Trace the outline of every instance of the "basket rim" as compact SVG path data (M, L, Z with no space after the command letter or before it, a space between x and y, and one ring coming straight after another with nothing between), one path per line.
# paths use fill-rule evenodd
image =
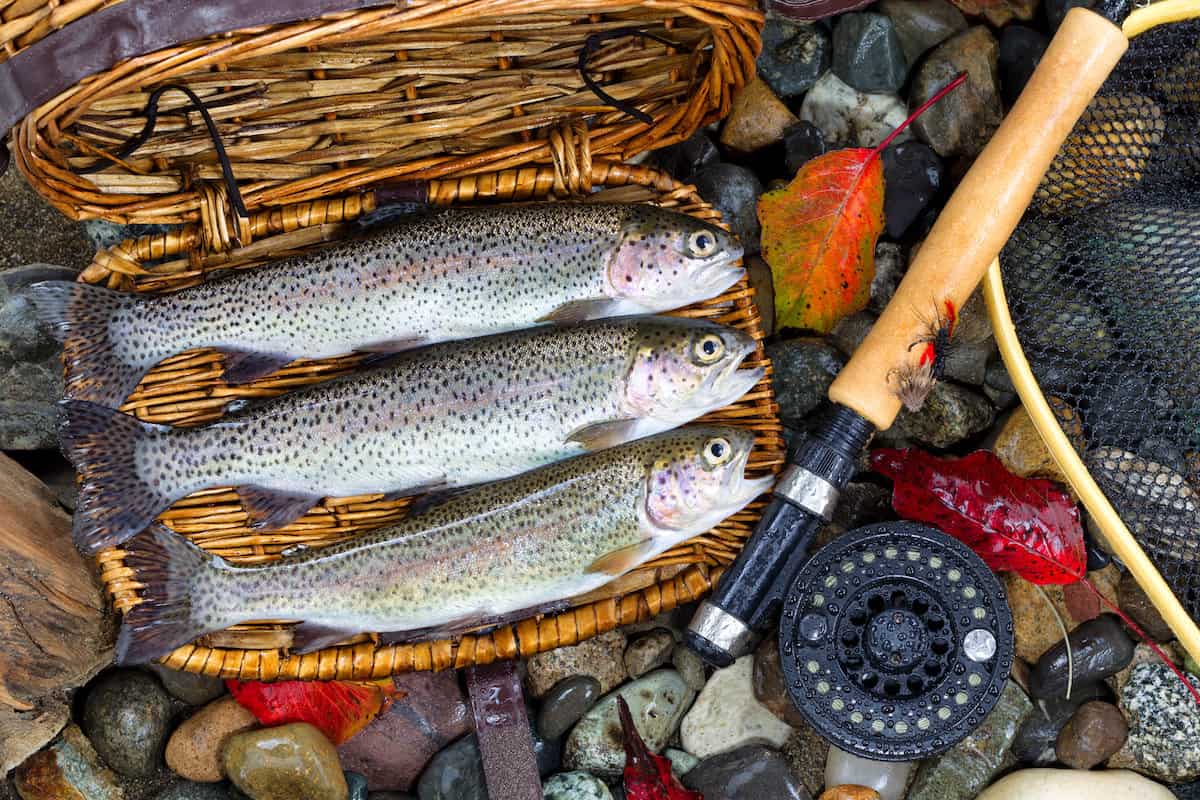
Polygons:
M575 117L591 120L591 150L621 159L682 140L699 127L728 113L735 90L752 79L764 16L753 0L585 0L504 0L412 0L402 5L390 3L309 19L236 30L222 36L195 39L123 61L45 100L11 130L11 156L36 191L64 214L74 219L101 218L121 222L178 224L199 219L200 209L188 165L197 166L191 156L172 167L151 166L151 172L118 171L113 175L170 179L178 188L135 191L122 180L110 190L68 165L64 147L78 153L82 140L71 132L82 111L98 101L222 71L251 58L298 52L322 42L352 49L355 35L361 42L385 32L426 31L477 20L487 22L520 15L572 15L596 25L610 25L604 14L648 14L670 28L675 20L685 20L704 35L677 52L694 60L692 88L681 96L638 103L651 122L636 120L597 101L591 108L529 115L518 101L502 109L517 141L487 140L483 149L456 152L464 137L439 128L434 114L421 141L448 142L442 153L386 164L387 159L333 163L313 161L308 177L255 175L238 179L248 208L277 207L355 191L386 180L402 178L435 178L472 172L485 175L530 162L548 163L552 154L546 131ZM121 0L95 12L78 14L54 34L46 35L30 47L45 47L96 16L162 0ZM273 170L274 156L250 156L243 166ZM420 113L401 112L399 119L423 120ZM521 69L501 58L499 71ZM2 71L20 56L0 64ZM271 134L262 134L262 142L271 143ZM335 0L305 0L317 5ZM201 153L212 154L211 141Z
M367 680L409 671L457 668L509 658L522 658L557 647L572 645L610 629L644 620L705 595L725 569L723 563L708 556L699 562L678 557L648 574L635 572L641 583L629 591L618 589L614 595L589 600L555 615L534 617L458 638L378 646L371 641L357 641L301 655L286 654L278 648L220 647L206 637L177 649L158 661L169 668L240 680L330 679ZM473 175L429 183L429 198L439 204L485 200L529 199L534 196L552 198L565 178L552 167L500 171L488 177ZM94 282L129 282L143 260L185 255L213 244L197 222L178 230L129 240L102 252L79 279ZM700 198L692 186L681 184L657 169L602 160L592 162L589 185L617 189L630 186L647 188L665 201L685 200L703 207L709 217L719 214ZM253 214L253 227L270 237L270 229L302 230L328 225L329 213L346 219L371 209L373 194L368 193ZM754 425L763 453L763 468L776 473L783 463L782 427L768 378L754 393ZM123 551L115 549L103 552L96 558L107 595L121 608L123 593L138 585L131 569L123 564ZM738 291L738 305L759 341L762 337L752 288ZM750 533L760 502L730 519ZM740 547L744 536L734 541L721 540L731 559Z

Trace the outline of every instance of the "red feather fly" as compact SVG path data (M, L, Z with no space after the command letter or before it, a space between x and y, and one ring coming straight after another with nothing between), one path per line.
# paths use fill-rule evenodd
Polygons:
M1132 628L1177 675L1200 705L1200 693L1130 618L1106 598L1086 579L1086 554L1078 509L1070 496L1048 480L1022 478L1009 472L998 458L988 451L977 451L959 459L943 459L916 449L877 449L870 454L871 467L894 481L892 505L901 517L934 525L968 545L995 571L1012 571L1034 584L1072 584L1080 581L1106 606Z
M617 702L622 728L626 759L623 775L626 800L703 800L702 794L683 787L673 773L669 759L651 752L635 727L628 706L623 697L618 695Z
M276 683L227 681L227 687L236 701L250 712L266 727L298 722L310 723L319 729L336 745L340 745L364 728L389 705L394 697L403 696L390 679L373 682L307 681L285 681Z

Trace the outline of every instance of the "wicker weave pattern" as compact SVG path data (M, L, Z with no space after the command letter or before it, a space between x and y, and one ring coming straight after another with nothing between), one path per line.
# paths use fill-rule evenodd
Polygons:
M78 172L111 153L141 128L148 91L167 83L185 83L204 99L218 125L248 208L277 207L354 192L384 180L493 173L531 163L552 163L551 131L570 119L587 118L591 153L620 159L677 141L726 112L736 89L752 78L762 16L753 0L582 0L418 0L410 3L249 30L192 42L128 61L77 86L30 114L14 132L13 157L35 188L67 216L135 222L189 222L201 219L200 186L221 176L206 132L195 112L161 115L156 135L128 159L86 176ZM9 54L106 3L93 0L27 2L0 0L0 40ZM577 68L578 54L589 34L633 27L661 37L678 46L630 36L604 42L589 60L589 71L613 97L632 103L654 119L648 125L606 105L585 86ZM187 102L178 92L163 95L160 111L179 111Z
M703 595L752 531L758 514L756 505L586 598L577 606L557 616L522 622L463 639L381 647L368 640L303 656L285 656L291 637L284 623L245 624L176 650L163 662L175 668L243 679L367 678L416 669L440 669L527 655L580 641L616 626L647 618ZM370 192L255 213L243 232L252 244L232 251L221 235L194 223L168 233L125 242L99 254L80 279L125 290L166 291L200 282L208 272L230 268L249 268L267 258L300 251L337 236L340 225L376 207ZM252 531L237 496L230 488L200 492L176 504L161 519L206 549L246 564L273 560L283 548L299 544L325 545L402 516L410 500L384 501L380 496L328 499L296 523L277 531ZM555 161L575 168L536 167L431 182L429 195L439 204L547 198L566 185L604 188L589 198L618 202L653 202L720 223L719 213L702 201L693 190L650 168L590 159L584 148L573 155L561 152ZM221 357L213 351L195 351L167 360L150 373L122 409L145 420L191 425L220 418L224 405L233 398L270 396L344 372L355 364L354 357L292 364L271 376L248 385L228 386L220 382ZM739 402L705 418L754 429L760 439L749 466L757 474L776 471L783 463L783 440L768 377ZM721 297L676 313L721 321L763 338L750 288L743 282ZM103 579L119 611L126 611L139 601L137 576L124 564L124 551L115 548L98 556ZM768 364L761 350L747 364ZM591 168L586 178L577 173L582 162ZM570 130L559 133L560 142L571 139ZM220 201L220 190L212 190L213 204ZM215 205L210 219L223 217Z

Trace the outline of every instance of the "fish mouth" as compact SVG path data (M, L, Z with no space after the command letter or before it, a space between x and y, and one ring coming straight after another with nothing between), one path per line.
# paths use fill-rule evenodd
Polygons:
M735 469L731 470L732 477L728 492L731 506L736 506L730 514L734 513L760 496L771 490L775 481L774 476L770 475L757 478L747 478L746 471L751 453L753 448L749 448L738 456Z
M762 380L766 372L765 367L746 369L741 368L746 359L756 352L757 344L751 340L744 343L741 349L721 370L715 371L705 379L702 394L712 399L715 404L711 408L718 408L736 402Z
M698 270L695 275L694 281L706 299L718 296L732 287L746 275L746 270L737 263L742 257L742 251L740 247L735 251L731 251L717 256Z

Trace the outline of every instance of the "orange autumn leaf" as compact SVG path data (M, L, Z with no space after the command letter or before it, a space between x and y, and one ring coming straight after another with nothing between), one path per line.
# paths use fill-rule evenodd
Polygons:
M311 723L336 745L342 744L364 728L387 707L393 698L403 695L390 679L371 682L318 681L285 681L276 683L227 681L227 687L237 702L252 713L262 725L275 726L297 722Z
M774 273L776 314L780 325L828 333L842 317L866 307L874 274L874 246L884 226L883 204L884 189L882 162L874 149L857 148L834 151L807 162L788 186L764 194L759 201L758 211L762 228L762 254Z
M874 149L858 148L832 151L805 163L788 186L762 194L758 204L762 254L773 274L776 316L779 327L793 327L827 333L844 317L867 306L874 272L875 245L884 225L884 182L881 152L915 118L967 79L964 72L926 101Z

